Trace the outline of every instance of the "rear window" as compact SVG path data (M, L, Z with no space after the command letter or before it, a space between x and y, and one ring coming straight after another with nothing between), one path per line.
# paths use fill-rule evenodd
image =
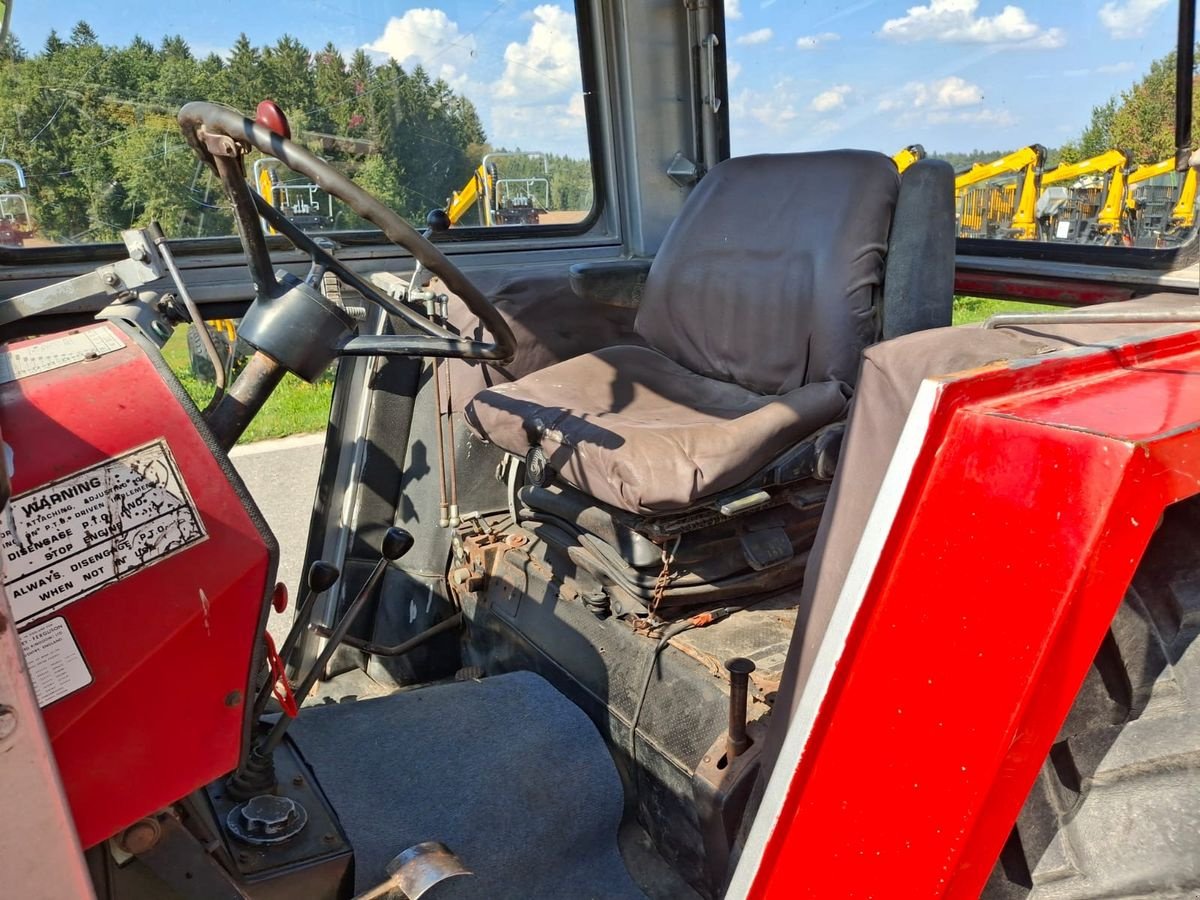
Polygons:
M859 146L893 155L901 169L923 155L945 159L955 166L958 233L961 238L1049 246L1171 249L1192 240L1196 225L1196 177L1175 172L1175 102L1177 5L1169 0L1109 0L1105 2L1001 2L997 0L941 0L853 3L818 0L802 4L726 0L732 153L738 154Z

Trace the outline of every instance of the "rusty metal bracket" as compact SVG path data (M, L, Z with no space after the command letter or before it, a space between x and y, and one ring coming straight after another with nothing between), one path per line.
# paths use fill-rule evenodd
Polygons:
M239 158L245 154L245 148L241 143L224 134L210 131L203 127L198 130L198 135L208 152L215 157Z
M118 847L146 865L164 882L181 896L198 900L246 900L247 896L234 879L179 820L173 811L168 810L138 821L124 830L117 840Z

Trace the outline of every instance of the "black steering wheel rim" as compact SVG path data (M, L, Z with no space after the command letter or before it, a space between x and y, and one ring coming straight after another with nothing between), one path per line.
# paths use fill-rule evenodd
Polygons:
M515 352L515 339L506 321L475 285L437 247L392 210L351 181L348 177L308 150L229 107L205 102L190 102L181 108L178 118L184 138L206 165L222 175L210 146L232 149L241 172L240 156L245 147L256 149L310 179L313 183L380 229L388 240L410 253L416 261L439 278L454 292L494 338L494 343L460 339L412 310L394 306L369 283L320 247L314 240L250 191L243 176L236 180L222 179L231 195L239 189L245 194L230 197L253 273L256 245L265 255L265 245L257 219L262 214L297 247L331 269L370 300L399 315L421 331L424 342L409 335L406 355L424 355L484 360L501 364L510 362ZM355 338L343 352L380 352L382 337ZM274 282L269 266L255 275L256 279ZM267 286L256 284L260 291Z

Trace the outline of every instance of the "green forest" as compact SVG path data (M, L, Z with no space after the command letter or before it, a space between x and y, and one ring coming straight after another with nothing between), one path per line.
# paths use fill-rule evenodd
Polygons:
M123 47L103 46L88 23L80 21L66 38L52 32L39 52L27 51L12 34L0 49L0 158L16 159L25 169L32 212L41 237L57 242L113 241L122 229L159 221L170 237L230 235L234 227L215 177L200 165L180 135L174 114L183 103L200 99L223 103L251 115L261 99L274 99L288 115L294 137L406 217L418 220L462 188L491 146L473 102L419 67L407 71L394 61L379 63L359 49L347 61L332 43L315 52L286 34L270 45L256 46L242 33L226 59L214 53L198 59L182 36L164 37L157 46L139 36ZM589 209L591 201L591 173L587 160L546 157L551 173L551 209ZM348 230L365 224L337 205L332 227ZM0 193L16 188L13 169L0 168Z

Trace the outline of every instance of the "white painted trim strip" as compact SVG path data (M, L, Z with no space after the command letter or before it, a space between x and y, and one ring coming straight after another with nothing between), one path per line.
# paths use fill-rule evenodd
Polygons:
M786 733L782 747L726 896L726 900L740 900L747 897L762 861L765 847L779 820L790 784L809 737L875 570L883 547L892 528L899 505L907 489L913 467L926 438L933 410L943 385L941 381L926 379L919 388L879 490L816 657L811 673L803 689L799 705Z

